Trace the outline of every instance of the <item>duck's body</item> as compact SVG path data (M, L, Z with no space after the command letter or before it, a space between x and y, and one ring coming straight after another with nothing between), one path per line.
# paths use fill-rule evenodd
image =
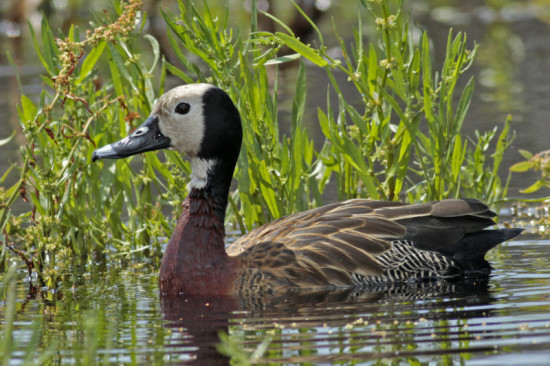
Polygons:
M486 251L517 233L514 229L481 230L494 223L491 219L494 215L485 205L476 200L448 200L416 205L359 199L346 201L291 215L260 227L241 237L225 250L223 223L214 212L213 200L205 191L192 189L183 206L183 213L169 242L161 266L159 281L161 292L168 295L185 294L205 294L250 296L270 294L291 289L330 289L356 286L360 287L431 278L447 278L468 273L488 273L490 266L484 259Z
M190 192L183 205L183 212L171 237L163 257L159 278L160 293L167 295L188 294L215 295L263 295L286 290L351 287L437 277L449 277L475 272L487 273L491 266L483 259L486 252L499 243L520 234L520 229L482 230L495 223L490 219L496 215L479 201L457 199L412 205L395 202L364 200L350 200L291 215L258 228L239 239L226 249L224 243L224 221L228 193L242 138L240 118L235 106L224 91L208 84L191 84L171 90L162 96L151 115L142 126L125 139L97 150L92 158L118 158L161 148L171 147L191 156L192 174Z

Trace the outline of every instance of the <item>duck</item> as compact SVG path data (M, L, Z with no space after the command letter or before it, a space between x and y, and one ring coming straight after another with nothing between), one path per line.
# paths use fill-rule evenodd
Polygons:
M493 247L520 234L523 229L513 228L487 229L495 224L495 213L477 199L449 199L415 204L365 199L351 199L292 214L251 230L226 248L224 223L230 188L242 141L242 128L240 114L229 95L219 87L204 83L182 85L168 91L159 97L151 113L141 126L121 140L96 149L91 160L118 159L160 149L174 149L190 158L191 170L187 196L182 204L182 211L163 254L159 275L159 287L161 296L196 295L221 296L263 296L288 291L360 288L388 283L457 278L470 275L490 273L491 267L484 255Z

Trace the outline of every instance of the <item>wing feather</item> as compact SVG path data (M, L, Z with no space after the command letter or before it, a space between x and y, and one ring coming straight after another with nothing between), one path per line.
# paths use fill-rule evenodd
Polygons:
M392 240L413 240L419 249L434 250L457 242L470 232L478 231L492 224L493 213L480 201L454 199L428 203L410 205L405 203L356 199L336 203L285 217L255 229L239 239L226 249L230 256L240 256L243 267L256 267L274 286L288 286L351 285L354 281L353 276L373 276L380 275L383 267L377 258L392 249Z

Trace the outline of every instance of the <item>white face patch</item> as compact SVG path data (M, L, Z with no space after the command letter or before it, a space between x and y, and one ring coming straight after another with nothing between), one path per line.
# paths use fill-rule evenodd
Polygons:
M203 110L203 95L214 85L206 84L190 84L174 88L162 95L157 102L151 115L159 115L159 129L162 134L169 138L173 149L193 157L197 156L204 136L205 124ZM185 114L176 113L176 107L181 103L186 103L190 106L189 111Z
M193 188L199 189L203 189L206 187L208 180L208 174L212 169L216 163L216 160L212 160L202 159L194 156L191 160L191 180L188 186L189 191Z

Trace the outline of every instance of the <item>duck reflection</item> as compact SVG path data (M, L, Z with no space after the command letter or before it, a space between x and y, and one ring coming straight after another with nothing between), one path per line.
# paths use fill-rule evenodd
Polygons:
M172 355L181 360L181 364L212 365L225 365L230 363L230 358L218 351L221 332L229 334L237 333L243 335L242 344L245 353L251 353L260 343L256 336L270 330L294 329L299 332L305 329L337 329L348 326L353 320L361 319L360 324L413 324L420 319L433 322L457 320L466 325L470 319L489 317L493 309L489 306L493 301L488 284L488 275L454 281L444 280L397 284L384 288L338 289L331 291L307 291L289 292L271 296L248 298L189 296L159 297L167 327L172 329L171 343L165 346L179 350ZM360 335L361 341L372 341L377 334ZM316 362L329 361L321 356ZM350 333L348 341L355 337Z

